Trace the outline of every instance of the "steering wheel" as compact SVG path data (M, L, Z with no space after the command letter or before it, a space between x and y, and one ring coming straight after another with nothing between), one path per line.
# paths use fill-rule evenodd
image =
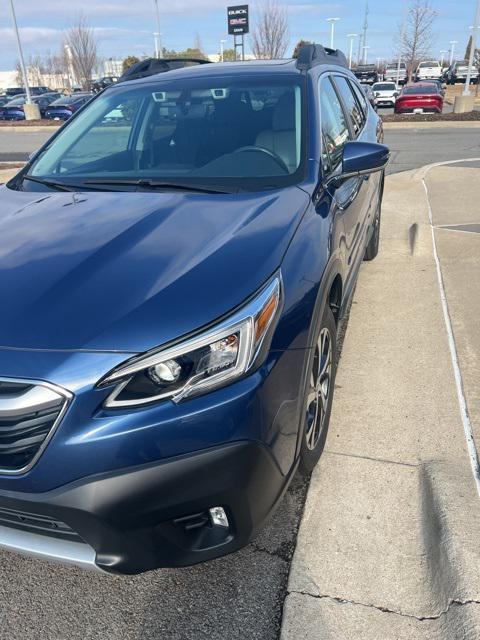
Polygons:
M269 149L253 145L245 146L237 149L232 153L253 152L260 152L266 154L270 157L279 165L283 168L288 175L290 172L286 164L282 158L277 154Z

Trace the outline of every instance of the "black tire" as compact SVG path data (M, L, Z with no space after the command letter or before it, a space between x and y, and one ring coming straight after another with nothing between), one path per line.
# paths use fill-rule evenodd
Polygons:
M329 306L326 306L319 328L316 334L315 349L311 349L311 356L309 360L302 426L299 471L304 475L310 475L318 461L324 449L328 431L334 390L337 362L337 329L335 319ZM328 353L326 353L327 347L325 340L329 340Z
M370 239L365 251L364 258L365 261L370 261L376 258L378 254L380 242L381 211L383 196L383 178L382 180L381 187L379 193L379 197L377 207L373 224L373 231Z

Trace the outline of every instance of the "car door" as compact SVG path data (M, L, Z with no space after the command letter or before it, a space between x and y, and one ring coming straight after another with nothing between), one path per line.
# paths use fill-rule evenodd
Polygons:
M324 169L328 167L327 171L333 174L341 170L341 162L344 145L348 142L357 139L363 128L365 116L362 112L348 84L346 85L351 97L351 101L347 93L347 99L341 99L342 92L339 87L342 87L343 76L322 77L320 84L320 100L322 131L325 146ZM366 180L362 177L348 179L335 189L334 198L334 204L342 217L345 234L345 253L347 273L347 280L350 281L363 257L365 228L368 205L368 185ZM355 112L352 116L348 115L348 108Z

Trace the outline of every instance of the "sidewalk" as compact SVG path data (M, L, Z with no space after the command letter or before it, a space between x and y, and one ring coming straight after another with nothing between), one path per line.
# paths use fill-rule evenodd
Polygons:
M460 412L434 260L426 194L421 180L422 170L388 176L384 203L381 251L377 260L362 267L338 371L333 411L326 451L313 474L293 560L284 612L281 640L459 640L480 638L480 546L480 503L471 469ZM432 169L426 183L431 186L435 225L435 210L448 199L450 219L455 224L468 214L480 223L479 202L467 185L480 192L479 169L451 168ZM467 397L479 378L480 336L470 312L464 319L458 304L453 321ZM463 234L476 248L470 250L470 294L480 282L480 233ZM457 263L464 259L457 244ZM448 251L458 242L458 231Z

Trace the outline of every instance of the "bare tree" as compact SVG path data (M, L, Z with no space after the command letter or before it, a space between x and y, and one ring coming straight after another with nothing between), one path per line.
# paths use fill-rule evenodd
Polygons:
M84 15L80 15L76 24L66 33L65 40L65 44L70 48L71 54L71 62L76 80L81 87L86 90L90 89L92 80L93 73L98 63L98 44L94 31L89 25Z
M411 81L414 71L418 63L424 58L428 57L432 48L433 32L433 24L438 14L431 7L428 0L414 0L408 10L407 18L405 26L400 36L400 48L402 56L407 68L409 81Z
M15 80L16 86L20 87L24 87L24 82L21 65L19 60L16 60L15 65Z
M252 49L255 56L260 59L278 59L283 57L289 43L288 17L286 7L279 4L278 0L260 0L258 7L258 12L255 26L252 35Z
M307 45L312 44L311 41L301 39L296 45L292 54L292 58L297 59L301 48Z

